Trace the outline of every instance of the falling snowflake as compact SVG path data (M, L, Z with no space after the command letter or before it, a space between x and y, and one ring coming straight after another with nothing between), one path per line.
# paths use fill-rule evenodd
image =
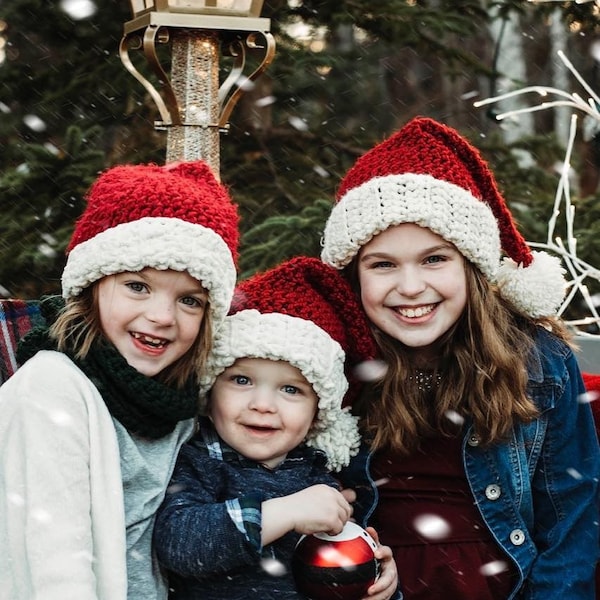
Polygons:
M494 576L507 570L508 566L506 562L499 560L495 560L497 561L492 561L481 566L480 573L485 576Z
M421 536L430 540L440 540L448 537L451 531L451 527L447 521L435 514L424 514L415 518L413 525L414 527Z
M284 564L280 561L276 559L272 558L263 558L261 561L261 566L263 570L267 573L272 576L280 577L286 574L287 570Z
M589 391L584 393L578 396L578 402L582 404L588 404L591 402L596 401L600 397L600 393L594 390Z
M464 417L457 412L453 410L449 409L451 410L446 411L445 415L448 420L457 425L462 425L465 421Z
M353 371L358 380L366 382L379 380L384 376L388 366L383 361L377 360L369 360L358 364Z
M98 9L94 1L88 0L62 0L60 4L61 9L73 19L76 20L80 20L85 19L95 14Z

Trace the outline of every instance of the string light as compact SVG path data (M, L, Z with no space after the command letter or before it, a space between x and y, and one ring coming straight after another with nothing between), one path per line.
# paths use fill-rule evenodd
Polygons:
M577 114L572 114L568 140L559 180L555 195L553 210L548 222L548 230L546 243L527 242L533 247L542 249L559 256L565 266L567 279L567 295L557 314L563 315L573 300L579 294L591 316L566 322L574 327L579 327L592 324L600 324L600 317L585 282L589 277L600 282L600 270L586 262L577 256L577 240L574 234L575 208L571 201L569 174L572 154L577 128ZM557 88L545 86L530 86L475 102L474 106L479 107L500 102L509 98L535 93L540 99L537 104L501 113L496 116L497 120L512 118L522 114L545 110L556 107L568 107L584 113L590 118L600 122L600 98L587 83L561 50L558 56L575 77L589 96L586 100L576 92L570 93ZM563 210L566 222L565 241L556 233L557 219ZM593 335L580 331L581 335Z

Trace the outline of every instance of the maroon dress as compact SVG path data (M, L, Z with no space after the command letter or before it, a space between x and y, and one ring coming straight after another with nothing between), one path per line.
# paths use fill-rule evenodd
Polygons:
M380 497L373 522L382 543L392 547L397 566L400 587L406 600L507 600L516 580L516 567L495 541L483 522L470 491L462 462L461 439L441 437L423 441L420 450L410 457L401 457L389 452L377 452L372 463L372 476L377 481Z

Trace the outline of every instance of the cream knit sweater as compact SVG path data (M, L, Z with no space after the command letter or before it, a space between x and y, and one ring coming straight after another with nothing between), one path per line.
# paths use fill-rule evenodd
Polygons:
M44 350L32 358L8 381L0 387L0 600L128 600L127 531L133 532L130 542L135 574L135 589L144 588L144 600L166 598L166 587L153 568L150 541L155 512L164 495L179 448L192 432L193 420L181 421L172 433L154 444L131 436L119 425L119 432L95 386L64 354ZM126 466L127 491L124 502L122 465ZM138 600L135 590L130 590L129 600ZM125 515L124 505L131 507L131 514Z

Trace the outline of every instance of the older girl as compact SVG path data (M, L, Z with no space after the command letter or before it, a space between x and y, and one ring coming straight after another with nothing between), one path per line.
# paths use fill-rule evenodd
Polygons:
M418 118L359 159L346 175L324 233L323 261L343 271L356 288L385 364L385 375L373 377L355 408L368 441L345 474L346 485L358 491L355 517L378 530L382 543L393 547L404 599L504 600L508 598L590 600L594 599L594 569L598 552L597 484L600 473L600 453L589 406L584 400L580 372L560 321L552 317L563 298L564 284L559 261L543 253L532 253L519 233L491 173L478 152L455 131L430 119Z

